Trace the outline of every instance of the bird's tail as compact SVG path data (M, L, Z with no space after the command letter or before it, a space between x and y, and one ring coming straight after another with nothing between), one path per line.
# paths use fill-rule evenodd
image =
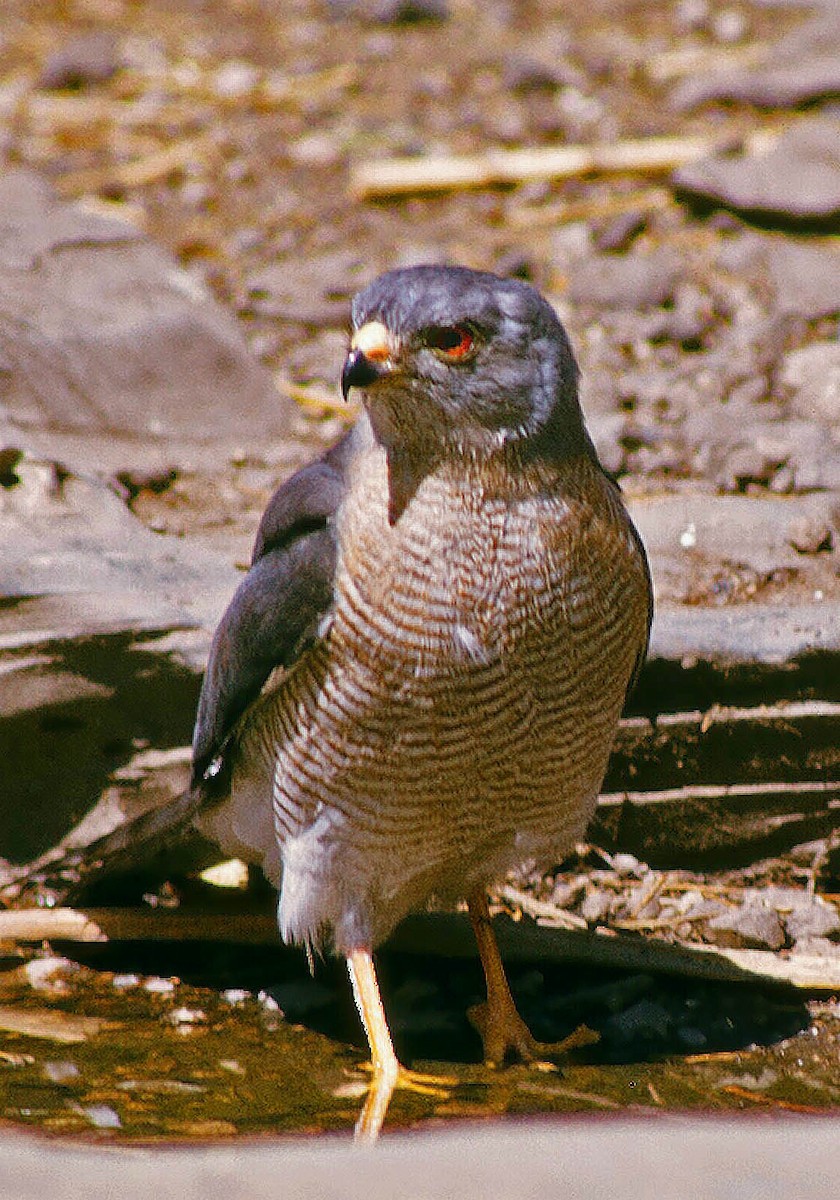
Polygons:
M200 784L191 787L163 806L148 811L126 822L104 836L85 846L53 850L37 860L19 868L8 867L3 892L7 899L14 898L16 904L30 897L40 903L63 904L85 892L91 886L111 877L147 872L160 861L198 857L201 851L197 843L209 848L209 844L195 834L196 846L189 846L194 832L192 823L197 811L207 801L204 786Z

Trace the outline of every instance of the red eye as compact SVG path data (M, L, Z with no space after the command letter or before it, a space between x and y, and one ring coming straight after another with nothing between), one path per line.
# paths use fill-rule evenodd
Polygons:
M466 358L473 350L475 346L475 338L472 332L464 325L433 327L427 331L426 341L428 346L453 360Z

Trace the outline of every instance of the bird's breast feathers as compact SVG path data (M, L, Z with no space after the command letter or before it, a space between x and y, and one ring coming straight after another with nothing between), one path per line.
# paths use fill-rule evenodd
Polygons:
M507 657L534 640L561 652L565 633L618 613L611 603L616 589L633 592L644 587L638 552L626 526L600 489L606 484L594 467L587 488L526 489L507 496L495 475L491 487L479 471L446 469L427 476L399 520L391 526L387 520L388 488L385 456L376 446L361 457L339 520L339 551L333 636L352 645L345 647L382 668L393 653L416 676L428 672L470 670Z

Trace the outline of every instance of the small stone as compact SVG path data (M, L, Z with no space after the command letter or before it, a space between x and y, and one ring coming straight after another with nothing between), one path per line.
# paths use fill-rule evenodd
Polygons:
M402 25L416 24L426 22L438 22L446 20L450 15L448 3L444 0L376 0L370 6L371 16L381 24Z
M683 33L698 32L705 28L710 18L710 9L708 0L678 0L674 13L674 20L677 31Z
M816 938L829 938L840 933L840 916L835 906L818 897L813 897L809 903L806 897L805 902L800 904L791 912L784 917L784 924L791 939L798 943L802 940Z
M604 892L593 890L587 894L582 903L580 911L581 916L590 924L596 924L605 918L610 910L610 897Z
M717 41L724 44L732 44L742 41L747 33L747 22L743 13L735 9L724 9L714 15L710 24L710 32Z
M239 60L229 60L221 65L214 74L212 81L213 90L218 97L225 100L239 99L252 93L260 80L260 72L253 64Z
M686 164L673 172L672 183L680 191L748 213L771 214L789 219L809 221L834 217L840 210L840 119L826 117L802 118L787 128L769 152L746 155L725 154ZM769 258L771 269L775 253L788 249L784 242L778 242ZM823 255L823 250L812 249L812 255ZM840 82L840 67L835 66L835 74ZM826 251L829 261L835 256Z
M612 861L613 868L621 878L628 878L632 877L639 878L646 874L648 869L646 864L641 863L636 857L628 853L619 853L613 856Z
M73 1103L68 1106L74 1111L85 1117L95 1128L106 1129L117 1129L122 1127L122 1122L117 1112L110 1105L99 1104L84 1105Z
M59 977L79 971L78 965L67 959L55 956L49 956L41 958L34 959L24 965L24 973L32 989L46 991L54 989L60 989L65 986L65 980Z
M649 1042L659 1042L667 1037L672 1027L672 1018L663 1006L645 998L640 1000L623 1011L609 1018L603 1028L603 1035L605 1040L626 1044L636 1041Z
M840 417L840 343L833 341L819 342L792 351L783 358L779 382L793 392L790 403L794 412L806 420L818 420L836 428ZM837 285L840 289L840 266L838 266Z
M813 517L803 517L792 522L788 528L787 535L787 541L798 553L810 556L829 551L833 549L834 539L832 529L827 523Z
M811 319L836 314L840 309L840 255L832 250L819 248L789 239L767 250L765 256L768 271L776 292L778 306L783 314ZM837 208L840 212L840 172L838 172ZM840 156L840 137L836 151ZM835 375L833 382L837 387Z
M222 1000L233 1007L239 1007L245 1004L248 1000L252 998L252 993L244 989L238 988L225 989L221 994Z
M520 95L539 91L553 91L567 80L554 63L545 63L526 55L511 55L504 60L502 82L506 90Z
M167 1019L173 1026L193 1026L206 1023L207 1017L203 1010L197 1009L191 1009L185 1006L173 1010L168 1014Z
M778 950L785 945L785 933L778 915L765 905L753 902L739 906L711 919L706 926L706 935L709 941L716 945L731 948L752 948Z
M602 253L613 253L627 250L635 239L644 231L648 223L647 213L636 211L630 211L613 218L596 229L593 234L594 246Z
M680 258L667 246L645 254L604 255L579 263L571 274L567 295L573 304L619 309L634 309L660 306L673 297L682 267Z
M43 1073L46 1079L55 1084L64 1085L80 1077L80 1071L77 1065L68 1061L48 1061L43 1064Z
M840 956L840 944L825 937L813 937L807 936L796 940L795 944L792 949L792 953L826 958L830 958L836 961Z
M48 57L44 65L38 82L40 87L48 89L82 89L91 85L105 82L115 74L121 64L117 41L113 34L103 30L87 33L71 39Z
M158 994L163 995L172 993L175 989L175 984L173 980L156 977L151 977L146 979L143 985L144 989L151 994Z

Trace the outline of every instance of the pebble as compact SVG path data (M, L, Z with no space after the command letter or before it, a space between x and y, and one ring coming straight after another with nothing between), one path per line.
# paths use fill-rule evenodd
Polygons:
M611 907L611 899L607 893L595 890L590 890L581 904L580 915L590 924L596 924L608 915Z
M840 120L827 117L802 118L787 128L768 153L758 154L713 156L678 168L672 175L672 183L679 190L707 201L717 202L740 211L806 221L831 218L840 213ZM776 252L791 249L787 243L775 243L769 261L771 269Z
M752 902L731 909L710 920L705 927L706 937L712 944L730 948L750 948L780 950L785 944L785 932L777 913L763 904Z
M648 217L646 213L639 211L629 211L611 219L595 229L593 233L593 242L598 251L604 253L626 251L637 237L646 229L648 222Z
M260 72L253 64L240 60L229 60L221 65L215 72L212 81L212 86L215 93L220 99L229 100L240 99L252 93L260 80Z
M670 247L660 247L648 253L633 253L626 255L604 255L593 257L578 264L569 283L568 296L573 304L616 309L635 309L661 306L672 298L682 269L681 258Z
M103 1104L82 1105L74 1102L69 1105L72 1110L85 1117L95 1128L106 1129L117 1129L122 1127L122 1121L117 1112L110 1106Z
M159 995L171 994L175 989L175 982L170 979L165 979L157 977L150 977L143 982L143 989L152 994L161 994Z
M374 0L369 5L371 18L383 24L402 25L443 21L448 19L450 15L448 0Z
M193 1026L206 1023L207 1019L206 1013L202 1010L198 1009L191 1009L185 1006L182 1006L170 1012L167 1016L167 1020L174 1026Z
M840 410L840 343L834 340L814 344L789 352L782 361L779 377L780 383L792 392L790 407L798 415L807 420L816 419L829 425L836 424ZM840 290L840 265L836 286Z
M101 29L72 38L49 56L44 64L38 82L40 87L53 90L66 89L82 89L92 85L105 82L115 74L121 64L117 41L113 34Z
M78 965L65 958L54 956L48 956L31 960L24 965L23 971L31 987L36 990L45 991L62 988L66 985L64 980L57 977L63 974L72 974L79 970Z
M613 1015L604 1023L603 1036L605 1040L624 1044L638 1040L649 1042L661 1041L667 1037L672 1027L672 1018L665 1007L644 997L620 1013Z
M641 879L649 870L647 864L640 862L636 857L629 853L622 852L613 856L612 863L614 869L620 878L628 878L633 877Z
M799 553L805 555L813 555L832 550L834 543L834 537L831 527L825 522L815 518L803 517L792 522L789 526L787 532L787 542Z
M788 239L766 251L767 269L775 289L778 308L782 314L812 319L835 314L840 310L840 253L825 247L817 247ZM838 174L836 207L840 212L840 168ZM838 136L837 153L840 158L840 136Z
M788 936L797 943L804 939L827 938L840 934L840 916L835 906L818 897L814 897L809 903L807 899L783 917Z
M224 990L221 994L221 997L224 1002L234 1007L242 1006L252 997L252 993L248 990L237 988L232 988Z
M45 1061L42 1067L42 1072L46 1079L55 1084L62 1085L80 1077L80 1071L77 1065L69 1061Z

